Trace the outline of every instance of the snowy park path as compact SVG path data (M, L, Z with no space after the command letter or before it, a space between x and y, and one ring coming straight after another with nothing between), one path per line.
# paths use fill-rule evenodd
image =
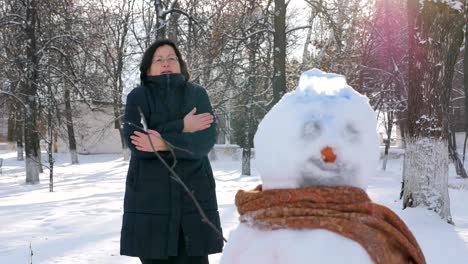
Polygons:
M0 263L19 264L30 263L29 251L30 243L34 254L32 258L34 264L39 263L47 264L90 263L108 264L121 263L135 264L140 263L136 258L119 256L119 240L125 179L128 163L116 155L95 155L79 156L81 165L70 165L66 154L59 154L56 158L54 194L48 191L48 171L41 175L41 184L33 186L24 184L24 162L16 161L16 152L0 152L0 158L4 158L3 173L0 177ZM450 188L452 215L457 226L447 225L434 214L424 209L401 210L401 203L398 197L401 174L401 160L391 160L388 165L388 172L382 172L371 180L368 192L373 200L389 207L402 217L418 239L425 254L429 264L445 263L458 264L468 263L468 183L455 178L452 173L450 179L450 184L458 189ZM233 203L235 194L239 188L247 189L255 187L260 181L254 168L252 177L241 177L239 161L223 160L213 162L217 187L219 208L225 235L229 239L229 233L237 224L237 213ZM210 256L211 263L216 264L219 259L219 255Z

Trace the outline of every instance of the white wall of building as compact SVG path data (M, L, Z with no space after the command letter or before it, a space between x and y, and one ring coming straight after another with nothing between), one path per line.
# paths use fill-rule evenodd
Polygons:
M121 153L122 151L120 136L118 129L114 129L114 122L113 109L111 105L93 105L93 110L90 109L89 106L83 103L79 103L74 106L74 129L77 146L77 152L80 154L94 154L117 153ZM68 141L65 126L62 126L62 131L57 143L58 143L58 152L68 152Z

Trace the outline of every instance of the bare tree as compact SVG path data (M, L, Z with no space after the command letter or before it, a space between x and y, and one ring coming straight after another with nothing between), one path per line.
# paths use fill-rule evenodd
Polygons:
M273 68L273 78L272 82L273 86L273 98L272 105L276 104L287 91L286 82L286 45L287 47L286 38L286 11L287 5L284 0L275 0L274 17L273 22L274 20L274 45Z
M101 32L104 36L101 40L101 44L103 48L101 53L96 53L94 58L109 81L103 84L109 87L111 92L111 100L113 104L114 122L115 129L118 129L120 135L123 154L125 159L129 160L129 153L123 131L121 119L123 115L122 109L123 107L122 98L124 87L124 62L129 56L128 50L129 42L129 31L135 0L122 0L113 3L111 8L101 0L99 10L100 19L99 24L104 25ZM93 24L98 24L96 20Z
M24 114L24 138L26 157L26 183L39 183L40 161L39 137L43 129L41 118L44 113L43 109L51 106L42 102L47 94L48 85L54 88L56 94L61 94L56 83L57 76L64 77L68 75L59 64L60 59L70 60L65 51L66 47L62 43L75 41L72 35L63 28L63 17L67 10L69 14L74 12L66 8L72 6L73 0L66 1L48 0L43 1L30 0L26 1L5 1L6 5L0 18L0 25L5 41L3 46L8 58L7 65L13 69L8 76L11 82L15 84L14 93L21 98L25 105Z
M242 75L233 76L234 87L237 87L235 95L234 103L233 124L236 141L242 148L242 175L251 175L251 170L250 163L253 145L253 137L259 120L263 117L272 101L272 95L270 87L271 78L266 74L271 71L271 61L264 63L265 56L269 57L273 46L272 44L273 40L269 29L272 24L270 13L271 1L267 1L266 5L262 5L262 1L255 1L251 0L241 4L245 9L241 13L240 22L236 31L237 36L229 36L240 50L237 56L239 59L239 67L237 71L241 71Z
M38 30L38 1L34 0L29 0L24 3L25 13L23 20L25 22L24 31L25 39L28 44L26 46L25 62L26 70L22 84L22 91L24 95L26 106L25 120L24 124L25 134L26 171L26 183L30 183L34 184L39 182L39 164L38 162L40 153L37 147L39 139L38 140L37 125L37 94L39 78L39 53L40 47L38 41L40 36Z
M310 25L309 29L307 31L306 38L304 44L303 52L302 56L302 60L301 64L300 71L302 71L306 70L307 65L310 61L310 55L309 46L311 45L312 39L312 35L313 29L312 25L315 17L317 15L316 11L311 8L310 14L309 16L308 25Z
M73 124L73 112L71 104L71 89L69 88L74 85L69 81L71 80L64 77L60 78L63 80L63 95L65 106L65 118L66 122L68 143L70 154L72 164L79 164L77 149L77 145L75 136L75 132ZM63 24L65 25L64 34L73 34L72 29L74 23L73 19L75 14L72 13L73 7L73 1L64 1L64 7L62 17ZM72 75L74 72L72 60L72 54L68 54L62 53L63 57L59 60L66 72ZM62 44L64 50L70 52L76 48L71 46L78 44L68 41ZM53 139L52 136L52 129L49 134L49 148L51 148ZM52 121L49 118L51 118L48 113L48 124L50 125ZM49 154L51 156L51 149Z
M376 10L373 18L367 26L368 33L368 37L364 45L357 45L362 48L361 63L358 68L359 72L357 83L357 88L363 93L367 94L374 109L380 113L385 127L386 137L382 167L385 171L394 123L403 121L406 115L407 103L406 78L405 70L407 62L406 60L407 40L405 32L406 28L405 22L406 18L404 2L400 0L376 1L375 3Z
M440 214L442 218L451 223L450 204L448 192L448 154L447 150L448 128L448 121L451 87L456 59L463 40L463 30L464 22L462 13L452 8L446 3L437 3L430 1L424 1L421 8L418 0L408 0L409 61L408 84L408 102L407 145L404 162L404 173L403 204L404 208L409 207L424 206Z

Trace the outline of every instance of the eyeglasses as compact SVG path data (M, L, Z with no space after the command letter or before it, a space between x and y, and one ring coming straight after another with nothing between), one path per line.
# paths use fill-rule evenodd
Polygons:
M161 58L158 58L152 61L153 64L161 65L165 63L166 61L169 64L174 64L178 62L178 58L176 57L170 57L165 59Z

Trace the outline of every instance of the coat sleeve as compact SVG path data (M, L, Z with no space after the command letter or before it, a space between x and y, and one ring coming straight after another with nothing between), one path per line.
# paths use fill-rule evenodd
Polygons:
M161 135L165 141L169 142L172 145L178 149L173 150L177 159L182 159L195 160L200 159L206 156L215 144L216 138L216 121L214 121L208 129L191 133L181 132L162 132ZM194 88L196 93L196 101L195 105L197 109L197 114L206 113L213 113L209 98L207 92L203 88L195 86ZM183 128L183 121L182 123L182 130Z
M152 152L147 152L141 151L136 149L134 144L131 143L130 137L134 132L139 130L131 124L133 124L137 126L142 127L140 114L138 110L138 107L145 109L142 102L138 102L143 98L138 98L136 89L130 92L127 97L124 118L124 134L127 145L131 151L132 155L133 156L139 159L155 159L158 157Z

